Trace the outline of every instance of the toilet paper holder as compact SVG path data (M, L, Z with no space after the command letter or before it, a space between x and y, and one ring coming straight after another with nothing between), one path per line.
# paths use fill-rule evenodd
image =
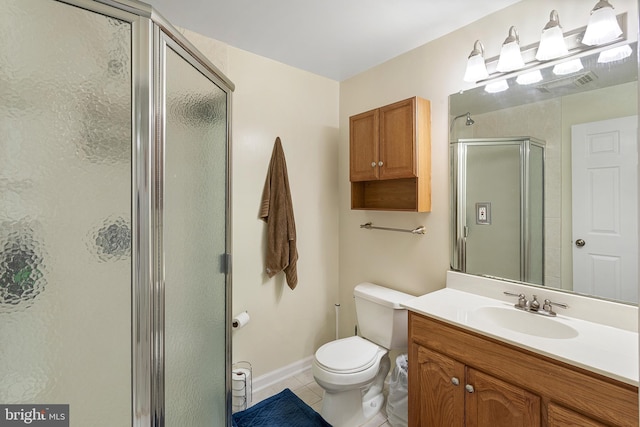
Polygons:
M252 401L252 369L251 364L247 361L241 361L233 364L232 367L231 379L232 387L232 412L235 412L247 409L250 405Z
M250 321L250 317L248 313L248 311L244 311L233 317L232 322L232 328L234 329L238 329L243 327Z

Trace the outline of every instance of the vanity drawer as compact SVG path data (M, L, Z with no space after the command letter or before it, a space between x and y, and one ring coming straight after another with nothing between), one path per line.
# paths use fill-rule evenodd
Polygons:
M413 346L422 346L447 356L463 364L540 396L542 403L542 425L547 425L548 409L549 405L556 404L594 420L595 425L599 422L607 424L623 426L638 426L638 388L633 386L503 342L410 311L409 316L409 337L410 355L414 353ZM409 393L420 389L413 382L417 381L417 367L409 360ZM419 400L415 396L410 399L410 413Z

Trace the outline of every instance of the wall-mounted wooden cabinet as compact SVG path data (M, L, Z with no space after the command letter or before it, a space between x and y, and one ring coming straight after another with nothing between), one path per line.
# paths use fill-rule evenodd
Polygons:
M415 313L409 313L409 426L527 426L531 427L588 426L638 426L638 388L510 345Z
M393 210L427 212L431 210L431 166L430 101L418 97L415 97L356 115L350 117L350 161L351 205L352 209Z

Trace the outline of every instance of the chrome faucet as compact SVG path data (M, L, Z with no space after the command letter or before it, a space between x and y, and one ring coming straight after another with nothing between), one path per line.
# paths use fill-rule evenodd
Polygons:
M561 307L565 309L569 308L567 304L553 302L549 299L545 299L542 307L537 299L537 295L532 295L532 299L530 302L523 293L515 293L504 291L504 294L511 296L518 297L518 302L513 306L516 308L525 311L552 317L556 316L556 314L553 310L553 306Z

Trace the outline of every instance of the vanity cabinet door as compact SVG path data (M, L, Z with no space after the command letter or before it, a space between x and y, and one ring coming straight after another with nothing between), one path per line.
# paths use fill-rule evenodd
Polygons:
M413 345L412 350L413 359L418 361L414 377L417 381L409 381L409 394L411 401L409 408L409 418L411 426L482 427L540 427L540 398L530 392L469 367L451 358L419 345Z
M450 358L421 346L415 345L413 349L416 356L412 359L417 361L417 381L409 382L409 396L418 398L410 407L409 418L411 426L441 426L460 427L464 426L464 402L465 394L464 389L465 381L464 377L465 371L464 365Z
M537 427L541 425L540 408L541 403L539 397L523 389L471 368L467 368L465 409L466 413L466 426L471 427L512 427L516 426L529 427Z
M548 427L606 427L606 425L585 416L581 414L563 407L554 403L550 403L548 406Z

